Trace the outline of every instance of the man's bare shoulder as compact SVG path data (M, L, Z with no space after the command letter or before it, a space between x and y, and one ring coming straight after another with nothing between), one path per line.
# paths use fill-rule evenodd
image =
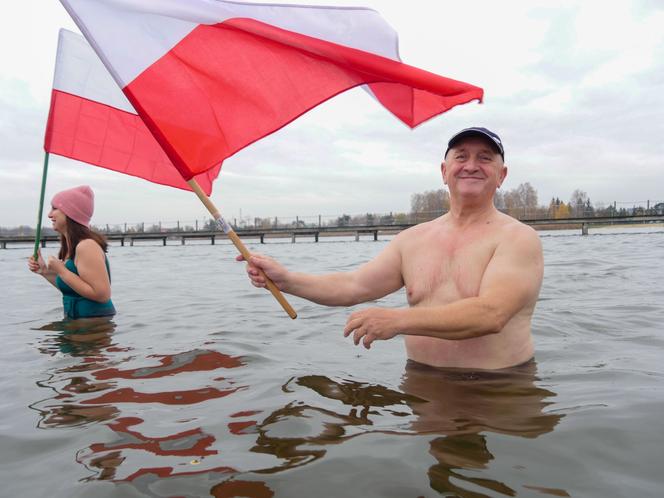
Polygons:
M499 213L498 224L500 228L498 232L499 242L500 246L519 247L526 252L533 252L542 253L542 248L541 241L536 230L522 222L510 216L503 213Z
M430 221L420 223L400 232L393 240L393 242L399 245L406 241L413 241L426 236L439 229L441 222L445 215L442 216Z
M497 216L499 225L501 225L501 229L509 236L519 235L524 237L528 237L536 239L540 239L537 231L530 226L509 215L499 212Z

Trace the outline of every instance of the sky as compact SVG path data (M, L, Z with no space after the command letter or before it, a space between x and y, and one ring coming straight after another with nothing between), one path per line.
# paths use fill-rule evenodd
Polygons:
M449 137L466 126L486 126L501 135L509 171L505 190L528 181L538 192L540 204L547 204L553 196L568 201L574 189L582 189L596 205L664 202L664 3L660 0L513 0L502 2L487 0L442 1L438 0L338 0L335 5L374 7L399 34L401 57L404 63L484 88L484 102L458 106L411 131L361 89L353 89L317 107L279 131L255 143L225 161L210 198L228 221L252 220L256 217L307 218L409 211L411 194L441 188L440 162ZM58 0L24 0L7 4L0 26L0 226L36 225L44 154L43 135L48 111L58 30L62 27L79 32ZM61 157L51 155L46 192L46 203L57 191L84 183L94 188L96 201L93 224L176 223L190 224L210 216L193 193L158 185ZM307 0L307 4L328 5L332 3Z

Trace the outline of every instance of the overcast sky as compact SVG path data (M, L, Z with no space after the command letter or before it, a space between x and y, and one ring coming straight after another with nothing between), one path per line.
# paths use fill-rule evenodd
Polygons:
M587 192L593 203L664 201L664 2L657 0L591 0L521 1L345 0L334 4L376 8L400 35L400 55L405 63L482 87L485 91L485 103L459 106L411 131L360 89L352 90L323 104L276 133L252 145L225 162L211 197L226 219L374 213L409 210L411 194L441 187L439 164L448 137L465 126L485 125L502 135L509 169L506 190L528 181L537 189L541 205L555 196L567 201L577 187ZM23 0L7 5L0 32L0 226L35 225L43 159L43 137L48 108L59 27L79 32L57 0ZM47 186L47 202L57 190L88 183L96 192L95 224L187 221L206 218L208 214L193 193L158 185L52 155ZM312 0L307 4L331 4Z

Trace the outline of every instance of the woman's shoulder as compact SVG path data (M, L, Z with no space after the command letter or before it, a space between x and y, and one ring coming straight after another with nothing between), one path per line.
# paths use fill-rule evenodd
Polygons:
M102 248L97 242L90 238L81 240L76 247L76 255L85 255L89 256L98 255L104 255L104 252Z

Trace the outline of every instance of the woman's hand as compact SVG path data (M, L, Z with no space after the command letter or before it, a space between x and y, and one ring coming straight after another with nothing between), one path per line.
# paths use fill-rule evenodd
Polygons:
M61 275L66 269L64 262L53 256L48 257L48 262L47 266L49 271L56 275Z
M31 272L36 273L43 276L47 273L47 266L42 257L40 251L38 251L37 256L37 260L34 259L34 255L28 258L28 267Z

